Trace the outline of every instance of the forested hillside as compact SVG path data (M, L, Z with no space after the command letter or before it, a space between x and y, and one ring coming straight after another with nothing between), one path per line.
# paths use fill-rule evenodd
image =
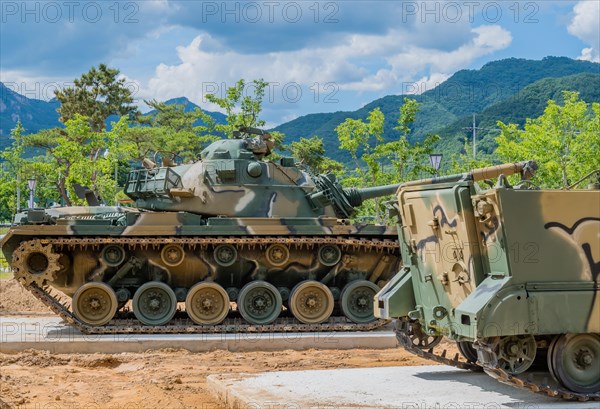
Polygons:
M494 147L493 137L496 131L496 121L523 123L526 117L540 116L548 99L561 99L561 91L566 90L578 91L584 101L593 102L600 101L600 64L560 57L547 57L541 60L507 59L488 63L478 70L461 70L433 89L412 97L420 103L420 111L409 136L411 142L422 141L427 134L440 133L439 149L449 152L456 152L462 149L465 140L469 135L469 131L464 129L472 126L472 114L476 113L478 132L481 136L480 149L485 152L491 152ZM318 113L303 116L274 128L285 135L284 144L289 144L302 138L317 135L323 139L324 146L331 158L343 161L335 128L347 118L365 119L370 111L378 107L385 116L384 140L398 139L399 133L394 129L405 95L389 95L372 102L357 110L349 112ZM61 105L54 99L49 102L28 98L13 91L0 82L0 150L10 145L9 135L19 119L27 133L61 126L56 109ZM168 100L166 104L183 104L187 113L197 107L185 97ZM225 123L226 117L222 113L206 111L219 124ZM109 117L109 122L117 118Z
M422 105L410 136L412 142L422 140L429 133L438 133L442 136L441 147L455 151L462 148L462 137L468 136L468 131L461 129L472 125L472 113L477 113L477 127L494 127L497 121L523 123L524 117L535 117L540 116L548 99L560 97L561 90L571 90L580 92L582 99L588 102L600 101L600 64L560 57L547 57L542 60L508 59L488 63L479 70L461 70L434 89L412 97ZM317 135L323 138L327 152L335 159L341 160L335 128L347 118L364 119L372 109L379 108L385 115L385 139L390 140L399 136L395 129L404 95L390 95L374 101L356 111L314 114L303 116L274 128L286 135L286 142L294 141L302 137ZM482 147L490 145L486 139Z

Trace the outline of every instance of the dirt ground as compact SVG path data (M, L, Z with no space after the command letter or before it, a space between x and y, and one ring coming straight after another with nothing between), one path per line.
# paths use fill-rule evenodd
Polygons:
M51 354L46 351L31 350L16 354L0 354L0 409L13 407L58 409L69 408L129 409L138 408L222 408L206 385L207 375L221 373L250 373L270 371L421 365L433 363L416 357L400 349L370 350L364 349L342 350L321 350L265 352L240 352L214 351L203 353L194 353L184 350L164 349L140 353L102 354ZM0 280L0 316L51 313L13 280Z
M52 314L49 309L26 290L14 279L10 279L6 280L0 280L0 315L9 315Z

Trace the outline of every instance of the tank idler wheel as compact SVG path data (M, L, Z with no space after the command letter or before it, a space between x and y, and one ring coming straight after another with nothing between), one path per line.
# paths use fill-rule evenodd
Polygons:
M13 254L12 259L12 266L15 278L27 285L34 284L41 286L56 279L57 274L62 267L59 261L61 255L53 251L52 244L44 244L39 240L32 240L22 243Z
M442 341L443 337L439 335L431 335L426 333L423 329L420 322L416 320L410 320L406 318L401 318L396 323L397 326L396 331L396 337L399 343L407 348L414 347L424 350L428 350L437 346Z
M503 369L513 375L521 374L530 368L534 361L536 356L537 345L535 339L532 335L522 335L518 336L507 336L500 339L497 349L498 365Z
M473 342L467 341L457 341L457 347L462 356L470 363L477 363L478 357L476 349L473 346Z
M170 267L175 267L181 264L185 257L185 252L181 246L177 244L169 244L162 248L160 256L164 264Z
M116 267L120 265L126 259L126 254L125 250L122 246L115 244L109 244L102 248L101 257L108 267Z
M548 352L548 365L552 375L557 382L574 392L581 393L596 393L600 391L600 336L596 334L565 334L557 337Z
M214 325L218 324L224 320L229 312L230 304L230 300L226 290L217 283L209 282L202 282L193 286L188 292L185 302L186 311L189 317L196 323L202 325Z
M263 325L271 323L279 316L282 306L282 299L278 290L271 283L259 280L246 284L241 290L238 296L237 303L239 312L246 321L252 324L259 324Z
M75 293L72 300L72 306L74 314L82 321L87 324L93 326L101 326L107 324L114 316L118 308L118 301L115 291L108 284L99 282L89 282L80 287Z
M288 263L290 257L290 253L288 248L282 244L276 243L271 245L267 248L265 253L268 263L275 267L281 267Z
M307 280L299 283L292 289L289 302L289 308L296 319L305 324L318 324L327 321L333 312L334 304L334 299L332 293L327 286L317 281L311 280Z
M375 284L366 280L357 280L349 283L343 288L340 299L340 303L343 314L349 319L356 323L364 323L371 322L375 320L373 308L374 301L373 301L375 294L381 289Z
M232 265L236 262L237 258L237 250L233 245L229 244L221 244L216 247L213 252L214 258L218 265L224 267L228 267Z
M135 293L132 302L133 310L134 314L139 321L146 325L151 325L155 326L167 324L174 316L177 306L177 299L175 293L167 284L157 281L153 281L143 284Z

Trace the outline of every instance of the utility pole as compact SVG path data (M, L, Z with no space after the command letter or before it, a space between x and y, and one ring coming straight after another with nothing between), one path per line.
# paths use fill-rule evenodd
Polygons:
M472 131L472 143L473 157L474 161L476 159L477 147L477 130L498 130L495 128L485 128L477 127L476 124L476 115L474 112L472 115L472 126L463 128L461 129L468 131Z
M473 158L475 161L476 157L476 151L477 153L476 143L477 139L476 138L476 116L474 112L473 114L472 133L473 154Z

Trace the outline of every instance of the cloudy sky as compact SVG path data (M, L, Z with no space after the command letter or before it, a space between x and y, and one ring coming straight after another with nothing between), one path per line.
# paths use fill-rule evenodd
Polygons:
M265 117L270 125L281 123L307 113L356 109L381 96L425 91L434 87L458 70L480 68L485 62L511 57L538 59L550 55L600 61L600 1L416 1L276 1L182 1L160 0L128 1L20 1L0 0L0 80L12 89L31 98L50 99L54 88L64 86L94 65L106 63L119 69L126 78L140 104L151 97L160 100L184 96L206 109L216 109L205 100L206 93L220 93L239 79L263 78L270 83L265 102Z

